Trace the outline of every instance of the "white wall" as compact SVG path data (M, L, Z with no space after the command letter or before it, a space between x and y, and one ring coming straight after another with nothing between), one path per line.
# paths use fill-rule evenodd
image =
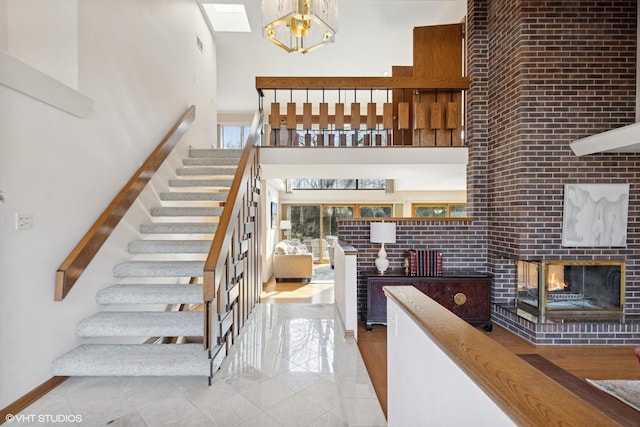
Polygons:
M482 427L515 426L513 422L493 400L441 349L439 344L420 328L416 321L391 298L387 298L387 352L388 402L387 418L389 427L398 427L424 425L435 426L473 426Z
M194 0L0 0L0 47L94 99L93 109L86 118L81 119L0 85L0 191L4 192L5 202L0 202L0 329L0 407L4 407L49 378L49 365L54 358L81 342L74 334L75 323L96 308L93 301L96 290L110 284L110 264L97 259L63 302L53 302L54 274L60 263L189 105L197 105L196 120L184 139L180 151L185 152L188 145L207 147L215 143L216 115L216 52L214 43ZM136 233L135 226L125 222L100 253L115 259L124 255L119 236ZM15 231L14 220L16 211L33 214L33 230ZM205 44L203 54L196 48L196 36ZM58 30L68 25L78 30L63 33Z
M282 204L279 198L279 194L284 190L283 185L281 180L262 180L262 187L264 190L261 194L261 205L263 222L261 239L262 245L261 251L262 255L261 261L262 263L261 271L262 277L262 282L266 283L273 274L273 263L272 261L274 248L278 241L280 241L281 232L278 227L271 229L271 203L274 202L278 204L278 225L282 214Z
M7 17L8 41L9 45L7 50L15 57L77 90L78 78L78 29L77 22L78 0L59 0L55 2L55 7L51 7L53 2L49 0L7 0L8 4Z
M355 340L358 341L358 330L357 323L358 319L357 308L357 254L352 252L356 248L348 247L350 253L346 254L344 249L339 243L334 246L334 284L335 306L340 319L342 329L345 335L353 335Z

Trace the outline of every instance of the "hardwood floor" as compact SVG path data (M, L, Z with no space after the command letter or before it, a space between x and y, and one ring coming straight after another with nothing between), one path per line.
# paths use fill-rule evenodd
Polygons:
M537 347L507 330L494 324L492 333L479 329L486 335L517 355L536 355L545 360L546 364L532 364L565 386L573 383L564 379L567 373L582 386L582 390L574 390L578 395L586 390L586 394L593 394L598 399L606 404L617 407L615 399L611 400L586 382L584 378L597 379L617 379L640 380L640 367L631 346L617 347ZM374 325L372 332L367 332L363 321L359 321L358 331L358 346L386 417L387 406L386 327L382 325ZM637 412L623 404L618 413L625 412L624 417L633 417ZM554 369L554 365L562 369ZM628 424L622 421L623 426Z
M586 400L584 393L592 398L595 405L603 405L603 411L607 412L607 406L626 417L635 417L637 412L625 405L619 410L616 400L598 391L584 379L617 379L640 380L640 367L631 346L615 347L584 346L580 347L537 347L498 325L494 325L492 333L478 329L515 354L519 355L558 382L569 388L574 387L583 389L573 391ZM363 321L359 321L358 330L358 347L385 415L387 415L387 404L386 327L382 325L374 325L372 331L368 332ZM333 285L329 283L277 283L272 279L264 285L261 302L266 303L334 303ZM621 425L628 425L622 420ZM528 358L524 355L535 355Z
M368 372L385 417L387 416L387 366L386 361L387 353L386 326L375 325L372 330L368 332L363 321L358 321L358 346L363 360Z
M268 282L264 283L260 301L262 303L311 303L318 304L325 303L332 304L334 301L334 291L333 282L327 281L321 281L308 283L298 282L282 282L276 283L273 276ZM315 264L313 269L325 267L329 264Z

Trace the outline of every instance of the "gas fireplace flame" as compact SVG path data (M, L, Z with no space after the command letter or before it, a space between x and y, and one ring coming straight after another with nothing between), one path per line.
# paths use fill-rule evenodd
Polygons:
M548 276L547 284L548 288L548 291L564 291L568 286L564 280L564 275L561 265L560 268L560 272L556 271L550 271L555 269L556 266L547 266L550 270Z

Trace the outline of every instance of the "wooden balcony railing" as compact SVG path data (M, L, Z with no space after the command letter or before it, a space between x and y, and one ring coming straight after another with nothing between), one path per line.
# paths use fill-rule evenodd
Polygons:
M265 146L314 147L354 147L359 146L380 147L405 145L439 147L455 147L463 145L464 114L463 93L470 83L467 77L457 77L450 79L433 79L406 77L353 77L256 77L256 86L260 95L265 96L267 91L273 91L269 117L270 137ZM283 108L278 100L278 93L283 93L288 100Z
M58 268L55 280L55 300L60 302L68 293L107 239L163 162L175 147L178 142L186 132L195 118L196 106L191 106L179 119L151 154L130 179Z
M260 109L254 116L249 135L238 166L204 267L203 282L205 324L204 348L209 351L217 344L230 345L260 297L261 286L260 241L259 225L260 221L259 199L260 195L260 181L257 148L261 143L263 120L263 113Z
M375 147L409 145L435 147L463 146L464 121L464 91L469 88L469 78L465 76L465 31L463 23L419 27L413 28L413 63L409 66L392 66L391 76L385 77L364 76L352 77L256 77L256 88L262 101L270 102L270 140L262 145L273 146L320 147L366 146ZM288 98L285 108L281 108L278 96ZM266 99L268 91L273 93L271 100Z

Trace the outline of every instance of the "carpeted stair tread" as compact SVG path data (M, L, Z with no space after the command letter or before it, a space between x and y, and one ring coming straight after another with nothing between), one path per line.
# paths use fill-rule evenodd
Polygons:
M218 223L212 222L179 223L169 222L161 222L157 223L151 223L141 224L140 229L141 232L147 234L208 234L215 233Z
M225 202L228 195L228 191L206 192L160 192L160 199L163 201L204 201Z
M170 179L168 184L172 187L223 187L227 188L231 186L232 182L232 179Z
M95 337L93 342L120 342L116 344L85 344L75 348L53 361L50 372L57 376L212 376L212 369L217 370L226 355L226 346L217 346L212 360L203 348L204 336L204 313L200 311L148 311L151 304L162 310L168 305L191 304L203 304L203 284L187 284L188 278L202 277L205 262L201 259L210 251L211 237L218 228L217 217L222 215L224 205L243 150L191 149L173 177L165 182L172 188L159 194L160 204L148 210L153 220L140 226L140 232L151 238L132 241L128 243L129 259L112 267L115 278L128 278L127 282L106 287L96 292L95 301L107 309L82 320L76 324L76 335L86 340ZM139 337L141 341L149 337L188 337L188 344L123 344ZM114 304L123 306L119 312Z
M116 284L100 290L96 294L96 304L198 304L203 302L203 290L201 284Z
M203 335L203 312L179 311L130 311L126 312L112 311L102 311L80 321L76 326L76 334L81 337L149 337L160 336L164 337L193 336Z
M128 243L128 252L132 254L197 254L195 253L205 254L209 252L211 245L211 240L139 240Z
M138 345L124 344L84 344L59 357L53 361L50 374L57 376L211 376L211 360L201 344L180 344L176 345L160 344L142 344Z
M239 162L239 158L208 158L204 157L200 158L194 157L196 158L184 158L182 162L184 166L237 166Z
M169 207L160 206L156 207L152 207L150 210L151 215L155 217L175 216L179 217L183 216L202 217L220 216L223 209L222 207L191 207L187 206L179 207Z
M222 165L218 166L200 167L196 167L178 168L175 173L179 176L233 176L237 168L233 165Z
M212 158L234 158L239 159L242 154L242 149L216 149L208 148L210 149L189 148L189 157Z
M204 261L128 261L116 265L113 269L113 275L118 278L131 277L201 277L203 273Z

